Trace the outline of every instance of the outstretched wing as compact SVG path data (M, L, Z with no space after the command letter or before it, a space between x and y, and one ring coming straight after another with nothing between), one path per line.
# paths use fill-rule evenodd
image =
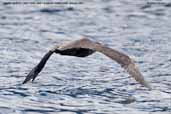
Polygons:
M148 82L147 82L143 76L140 72L138 68L130 57L125 54L110 48L102 45L98 45L100 46L97 48L97 52L98 51L109 57L114 60L122 66L133 78L141 84L150 89L151 89L151 87Z
M24 84L31 80L31 78L33 82L34 80L40 72L44 67L46 63L49 58L53 53L53 51L48 51L50 52L47 52L38 64L39 65L36 65L26 77L24 81L23 80L23 84Z
M111 48L105 46L97 42L94 42L88 39L84 38L83 38L79 40L76 40L76 41L66 44L68 45L64 45L58 48L62 49L60 50L71 48L85 48L92 49L92 50L100 52L112 59L121 65L133 78L141 84L150 89L151 89L151 87L149 83L145 80L143 76L140 72L138 68L130 57L125 54Z

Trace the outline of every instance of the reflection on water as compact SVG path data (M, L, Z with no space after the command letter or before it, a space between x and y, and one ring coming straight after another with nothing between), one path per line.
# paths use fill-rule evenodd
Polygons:
M86 1L82 4L78 5L64 6L58 6L52 7L48 5L43 7L32 5L19 6L7 5L0 3L0 70L1 74L0 79L0 113L7 114L13 113L20 114L39 114L43 113L50 114L56 113L65 114L115 114L120 114L128 113L133 114L164 113L168 114L171 113L171 74L170 70L171 64L171 20L171 1L134 1L129 0L123 1L101 0L95 1ZM89 37L93 40L102 42L107 45L130 55L136 62L147 80L152 83L155 90L150 91L141 86L125 73L122 68L111 60L99 53L94 54L86 58L65 57L58 55L53 55L42 72L34 83L29 83L25 85L21 84L27 74L37 63L47 50L51 48L58 43L64 41L77 39L83 36Z

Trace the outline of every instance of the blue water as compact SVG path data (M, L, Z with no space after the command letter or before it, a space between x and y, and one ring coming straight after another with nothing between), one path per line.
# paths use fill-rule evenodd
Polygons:
M145 0L138 1L128 0L91 0L83 1L82 4L56 5L12 5L2 4L6 1L1 0L0 5L0 93L0 114L171 114L171 0L149 0L148 2ZM39 61L44 54L55 45L65 41L75 40L83 37L87 37L95 41L101 42L108 46L125 53L135 60L145 78L150 82L154 89L150 91L142 86L129 76L119 65L100 53L96 53L86 58L80 58L55 55L51 57L43 71L39 75L35 82L22 85L21 83L29 72Z

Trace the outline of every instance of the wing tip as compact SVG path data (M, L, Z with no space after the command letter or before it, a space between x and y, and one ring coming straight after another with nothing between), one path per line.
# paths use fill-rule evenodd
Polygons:
M152 87L149 82L148 83L140 72L136 65L133 63L131 63L125 68L129 74L133 77L134 77L134 79L142 85L150 90L152 90Z
M27 75L25 79L22 83L23 84L25 84L32 79L32 76L28 75Z
M29 81L25 80L21 83L24 84L25 84Z
M22 84L24 84L31 80L32 78L33 80L32 81L35 79L38 74L37 72L36 74L37 65L36 67L32 69L28 75L26 77Z

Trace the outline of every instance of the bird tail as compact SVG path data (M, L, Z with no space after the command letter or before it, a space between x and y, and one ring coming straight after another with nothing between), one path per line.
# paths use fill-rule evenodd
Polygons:
M151 90L152 89L151 85L147 82L140 72L136 65L135 64L131 62L125 69L126 69L129 74L133 76L136 81L138 81L138 82Z
M50 51L46 53L38 64L39 65L36 65L26 77L24 81L23 80L23 84L24 84L31 80L31 78L33 82L34 80L44 67L47 61L54 52L52 51Z

